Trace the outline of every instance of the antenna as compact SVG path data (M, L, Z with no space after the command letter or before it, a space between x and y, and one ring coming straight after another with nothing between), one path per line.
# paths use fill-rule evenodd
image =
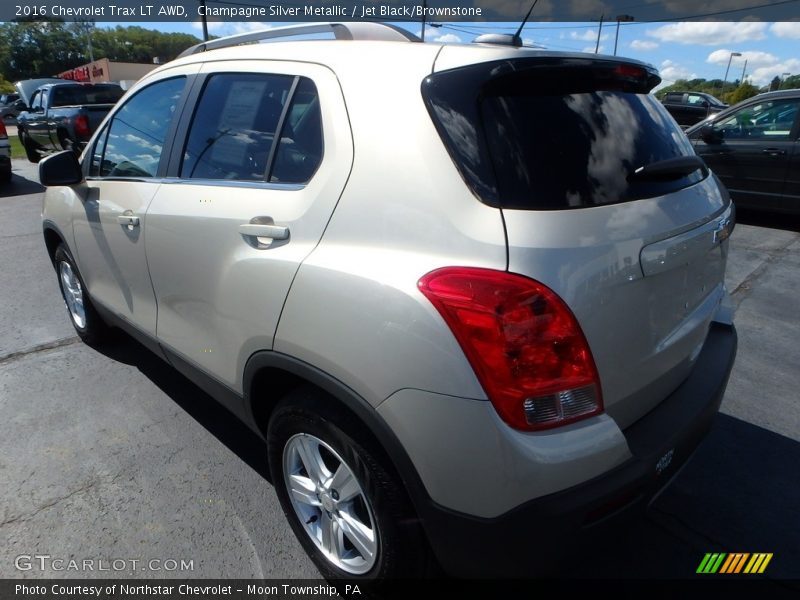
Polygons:
M538 2L538 0L534 0L528 12L519 27L513 38L515 46L521 46L522 44L521 34L524 27L531 15L533 10Z

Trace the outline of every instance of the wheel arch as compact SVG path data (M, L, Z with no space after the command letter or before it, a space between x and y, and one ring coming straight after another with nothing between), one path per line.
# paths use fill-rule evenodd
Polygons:
M243 382L244 411L252 426L265 438L268 422L273 410L287 393L299 386L311 384L327 395L342 409L351 415L362 429L360 433L368 437L371 445L381 453L386 460L388 467L395 471L407 491L411 502L424 527L425 519L432 502L408 454L392 430L369 403L347 385L310 364L285 354L272 351L261 351L251 356L245 368Z
M54 259L55 252L59 245L64 244L69 252L70 249L65 237L56 224L49 220L45 220L43 223L43 234L47 250L48 256L52 264L55 266Z

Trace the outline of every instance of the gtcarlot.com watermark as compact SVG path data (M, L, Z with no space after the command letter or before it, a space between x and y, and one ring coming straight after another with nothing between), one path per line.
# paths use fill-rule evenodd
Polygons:
M193 559L155 558L142 559L128 558L66 558L44 554L22 554L17 556L14 561L15 568L19 571L90 572L104 572L111 573L143 571L160 572L193 572L195 567Z

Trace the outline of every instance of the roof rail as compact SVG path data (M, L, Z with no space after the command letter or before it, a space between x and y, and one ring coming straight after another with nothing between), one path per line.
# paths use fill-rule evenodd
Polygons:
M390 24L374 22L351 22L347 23L317 23L296 25L234 35L199 43L183 51L178 58L206 51L265 40L322 33L333 33L337 40L368 40L421 42L420 38L405 30Z

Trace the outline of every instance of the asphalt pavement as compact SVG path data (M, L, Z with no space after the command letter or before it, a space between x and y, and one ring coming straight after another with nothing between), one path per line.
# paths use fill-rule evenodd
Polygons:
M70 325L42 239L40 217L42 191L33 165L15 158L12 185L0 189L0 403L4 431L0 437L0 578L78 577L307 578L319 576L287 526L268 476L263 443L203 392L124 335L98 351L80 343ZM800 226L797 220L743 214L732 238L727 282L737 306L739 353L723 404L712 432L691 461L645 515L589 542L564 566L562 575L577 577L691 578L705 552L769 552L775 555L763 577L776 581L785 578L800 579L800 442L800 357L797 283L800 270ZM56 570L52 559L71 560L125 560L125 569L113 572ZM24 556L49 555L44 570L35 561L29 570Z

